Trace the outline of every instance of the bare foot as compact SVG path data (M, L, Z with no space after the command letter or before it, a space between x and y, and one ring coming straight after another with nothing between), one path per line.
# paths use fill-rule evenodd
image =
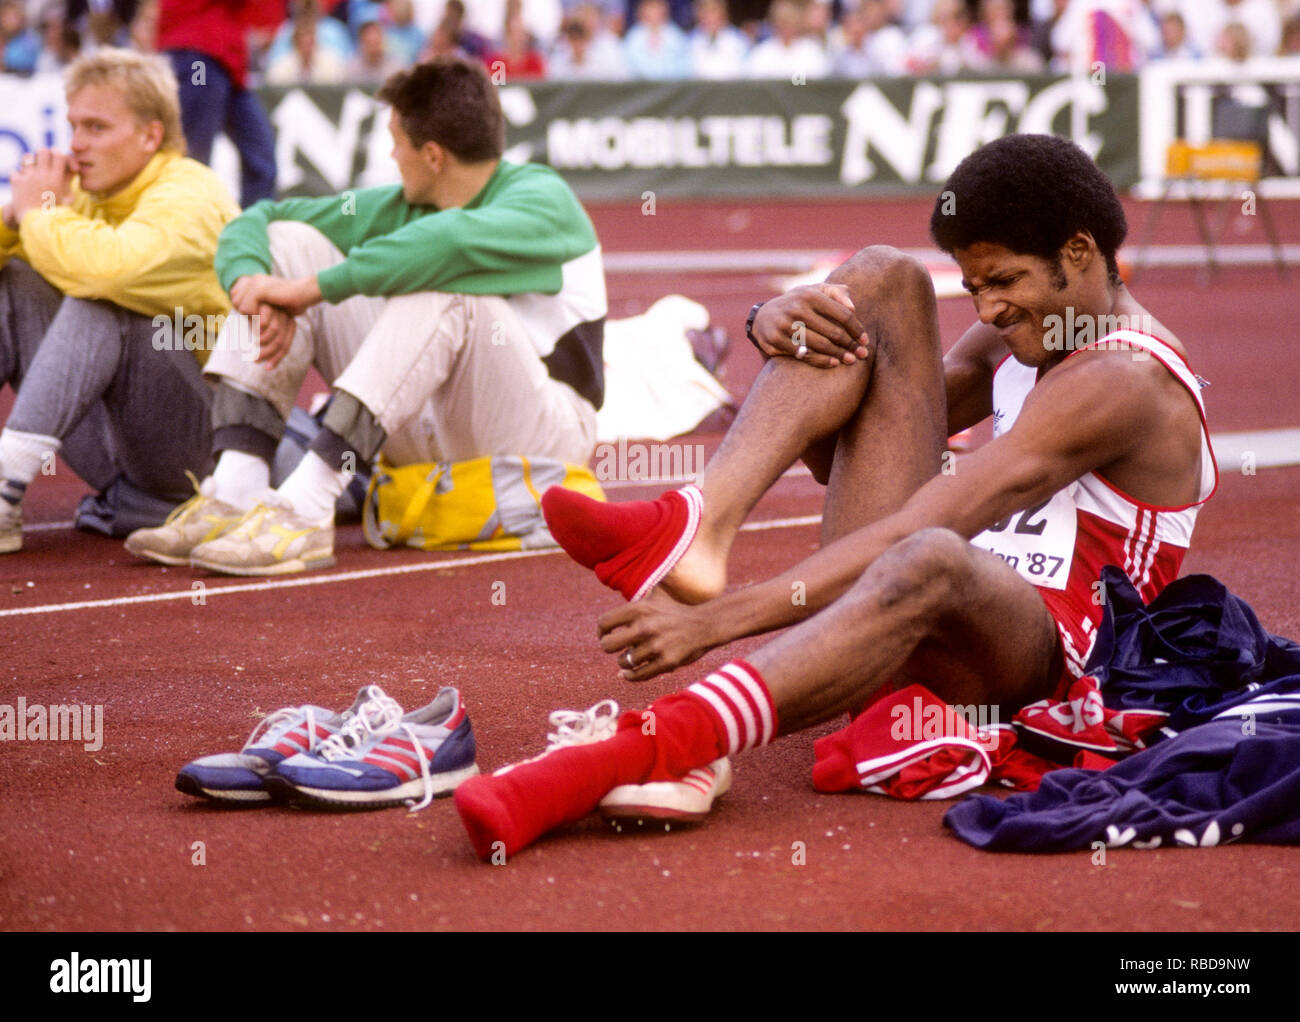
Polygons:
M657 586L679 603L694 604L702 603L721 595L726 589L726 553L719 554L698 534L677 563Z

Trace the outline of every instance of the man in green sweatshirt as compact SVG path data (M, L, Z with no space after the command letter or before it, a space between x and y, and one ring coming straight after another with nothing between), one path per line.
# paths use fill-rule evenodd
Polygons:
M494 87L481 67L465 60L442 57L390 77L378 96L393 107L389 126L402 183L323 198L258 203L228 227L219 244L215 269L237 312L260 331L256 361L241 353L248 345L219 343L205 369L218 383L212 415L217 468L169 525L132 534L127 549L146 558L238 575L280 574L333 564L333 505L355 471L382 450L393 465L515 454L585 463L595 444L595 412L603 398L602 336L607 307L600 249L590 220L563 180L547 167L503 161L504 121ZM269 491L269 464L306 375L315 366L334 392L320 433L300 465L276 491Z

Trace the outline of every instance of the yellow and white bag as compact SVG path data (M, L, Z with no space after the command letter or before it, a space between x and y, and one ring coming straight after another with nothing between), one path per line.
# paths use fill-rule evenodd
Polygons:
M395 467L380 458L366 494L363 518L364 535L371 546L381 549L402 545L428 550L468 549L494 551L532 549L555 545L541 513L541 495L552 486L560 485L601 501L606 499L590 468L549 459L502 455L448 463L424 463Z

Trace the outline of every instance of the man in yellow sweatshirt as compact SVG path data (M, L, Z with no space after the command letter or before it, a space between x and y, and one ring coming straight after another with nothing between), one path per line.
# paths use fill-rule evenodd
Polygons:
M0 384L11 383L19 394L0 438L0 553L20 550L22 495L36 474L52 472L57 451L82 479L104 493L84 501L77 523L119 536L143 524L157 524L166 508L187 496L186 470L204 474L211 465L210 393L200 369L230 306L212 267L218 236L239 209L222 183L206 166L185 157L175 78L164 60L123 50L103 49L69 67L65 78L72 138L69 155L47 149L27 154L11 179L11 201L3 207L0 243Z

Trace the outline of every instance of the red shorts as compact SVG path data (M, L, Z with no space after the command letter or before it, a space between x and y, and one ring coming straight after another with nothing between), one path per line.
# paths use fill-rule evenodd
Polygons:
M1039 588L1038 592L1056 626L1063 655L1063 667L1053 698L1062 698L1076 680L1084 674L1084 666L1090 656L1104 609L1100 605L1083 607L1065 591Z

